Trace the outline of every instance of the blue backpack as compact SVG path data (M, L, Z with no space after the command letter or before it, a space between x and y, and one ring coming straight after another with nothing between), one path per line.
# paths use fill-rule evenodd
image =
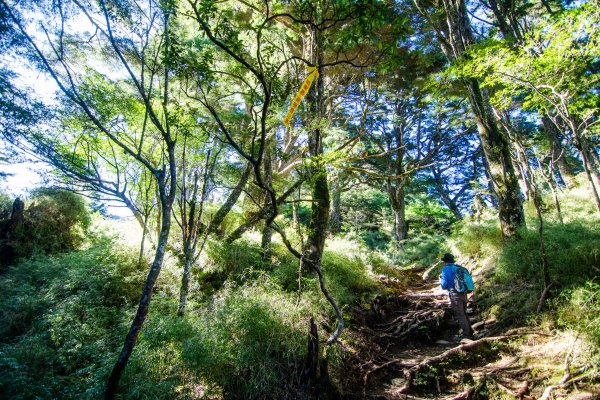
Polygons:
M452 270L454 281L454 287L455 291L459 293L468 292L472 292L474 289L474 284L473 279L469 272L465 267L458 265L453 265Z

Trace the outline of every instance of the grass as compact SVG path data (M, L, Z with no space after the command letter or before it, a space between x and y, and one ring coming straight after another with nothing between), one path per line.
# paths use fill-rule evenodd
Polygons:
M464 257L477 258L479 265L494 265L484 279L478 282L478 298L488 314L507 325L522 324L541 324L567 331L580 332L582 339L597 352L600 348L600 319L596 318L598 314L598 286L597 277L600 270L600 219L585 185L562 195L560 199L565 224L559 224L551 197L545 198L544 223L544 238L549 267L550 278L553 285L541 314L536 313L543 288L542 268L537 218L531 205L525 206L527 227L520 230L522 239L503 243L496 217L488 211L484 219L479 222L466 220L457 226L447 245Z

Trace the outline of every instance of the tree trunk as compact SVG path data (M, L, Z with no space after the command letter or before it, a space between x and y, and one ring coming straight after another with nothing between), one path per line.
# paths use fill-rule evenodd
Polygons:
M273 231L271 227L265 226L263 229L261 243L262 254L263 266L267 267L271 264L272 250L272 235Z
M189 250L185 250L185 256L184 267L181 286L180 291L180 296L178 309L177 314L181 318L185 312L185 308L187 304L187 299L189 291L189 286L191 274L191 269L193 262L193 255Z
M24 212L25 204L18 196L13 203L13 206L8 231L13 232L19 225L23 224L24 218Z
M585 151L588 160L590 171L595 182L596 188L600 188L600 159L593 145L589 139L585 135L580 135L580 140L583 151Z
M313 167L312 173L311 186L312 200L311 216L307 241L309 262L314 265L320 266L322 256L324 249L326 236L328 228L330 198L327 177L327 172L323 164ZM311 155L322 155L321 138L322 140L320 129L316 129L309 139L309 144Z
M483 150L483 143L482 145L481 157L484 167L484 174L487 181L487 191L489 194L489 199L491 204L493 208L498 208L498 200L495 191L494 182L492 178L491 172L490 165L487 159Z
M567 188L573 188L575 185L575 175L569 166L566 161L566 149L563 145L560 137L560 133L556 126L546 114L542 114L542 120L544 131L552 144L552 156L554 163L557 167L561 178Z
M143 260L145 249L145 244L146 238L149 234L150 233L147 227L148 220L148 216L145 216L143 220L142 227L142 237L140 245L139 256L138 261L138 265L141 269Z
M517 229L525 224L525 220L519 184L514 169L510 152L510 147L506 136L502 134L498 128L495 117L486 95L482 92L478 82L474 79L465 79L464 83L467 90L481 139L485 157L489 165L491 178L494 185L494 190L498 203L499 216L502 233L505 239L519 237Z
M311 317L308 324L309 330L307 348L307 352L301 377L301 389L306 392L308 396L313 395L314 390L318 379L319 341L317 326L314 322L314 318Z
M220 232L219 228L221 224L229 212L233 207L239 198L248 180L250 175L253 170L252 164L248 163L245 168L236 187L232 191L225 202L217 212L214 216L211 221L210 228L210 232Z
M576 128L576 123L569 121L571 129L574 134L576 142L576 146L580 152L582 159L584 167L585 172L598 210L600 213L600 197L594 178L591 164L585 142Z
M315 159L310 170L310 179L312 199L311 215L307 240L307 258L305 262L313 268L320 268L321 260L324 249L329 219L330 196L326 168L321 158L323 154L322 139L322 133L320 128L309 130L308 145L309 154ZM319 74L316 80L316 87L309 91L307 98L311 112L315 117L317 126L324 114L323 104L324 82L323 71L319 67ZM319 66L323 64L321 34L317 28L313 26L313 63Z
M519 185L511 159L510 148L506 135L502 134L498 127L495 115L486 92L481 89L477 79L463 78L462 82L468 94L469 99L476 122L485 157L489 167L489 174L494 186L494 190L498 203L499 217L502 233L505 239L519 236L517 229L525 224L524 213ZM425 13L418 0L413 0L421 12L432 25L440 44L442 50L448 59L452 61L462 58L470 45L474 43L474 39L465 0L442 0L441 4L445 15L445 19L434 20L431 15Z
M268 267L271 263L271 257L272 253L271 249L272 243L272 228L268 225L264 225L261 243L263 266ZM273 180L272 148L270 143L266 143L263 163L264 165L264 175L263 177L265 185L272 188ZM268 209L271 207L271 197L265 192L265 202L264 207Z
M114 398L118 389L118 384L125 368L136 344L140 332L147 315L154 287L161 270L166 250L170 228L171 207L172 201L170 205L167 201L163 201L161 216L162 216L161 227L155 255L150 271L143 289L137 312L127 335L122 349L110 375L105 393L105 399L109 400Z
M406 211L405 188L407 178L402 180L396 180L397 187L389 186L388 189L388 195L390 199L391 208L394 215L394 230L393 234L396 242L399 246L408 237L408 226L405 213Z
M341 214L341 190L339 182L339 176L337 173L332 176L331 183L331 213L329 223L329 229L332 234L338 234L341 230L342 219Z
M547 290L551 285L549 271L549 264L547 256L543 234L543 219L541 209L541 195L534 181L533 185L534 191L533 195L534 199L534 203L538 219L538 229L540 248L540 252L542 264L542 274L544 286L543 292L539 302L540 306L537 309L538 314L544 302L545 297Z

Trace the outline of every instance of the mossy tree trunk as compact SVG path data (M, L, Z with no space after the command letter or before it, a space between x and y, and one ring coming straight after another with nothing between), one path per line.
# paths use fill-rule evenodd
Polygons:
M312 126L309 130L308 143L308 151L312 159L309 173L310 175L309 182L311 190L311 217L309 223L309 229L307 237L307 248L306 261L309 266L320 268L321 260L324 249L328 227L330 207L330 196L327 171L322 158L323 154L323 133L321 125L324 112L323 96L324 88L324 79L323 70L319 66L319 74L316 80L316 84L312 87L307 96L307 103L311 114L314 118ZM312 56L312 63L318 66L323 64L322 43L322 34L314 25L311 30Z
M481 140L483 151L489 167L489 174L493 184L494 193L498 203L498 211L502 234L505 239L519 237L518 228L524 225L525 221L520 189L511 158L510 145L506 136L500 130L487 93L481 88L478 80L471 78L462 78L462 84L466 91ZM414 0L415 4L421 13L427 20L436 34L443 52L450 61L458 60L464 56L467 49L474 41L473 35L465 0L442 0L441 4L444 18L436 18L435 11L425 9L419 0Z
M399 246L408 236L408 224L406 220L406 205L405 188L409 181L408 176L401 179L394 179L394 184L388 181L388 195L394 217L394 226L393 231L394 239Z
M339 173L335 173L331 175L331 211L329 223L329 229L332 234L337 234L341 232L342 221L341 210L341 191L342 193L340 182Z
M467 90L475 118L479 134L482 140L482 146L490 171L490 177L494 184L494 191L498 204L499 218L503 237L507 239L519 236L517 229L525 224L525 220L520 188L513 166L510 150L510 145L506 137L499 129L486 93L482 91L478 81L474 79L465 79L463 82Z
M263 264L265 267L271 264L271 256L272 236L273 230L269 225L265 225L263 229L261 244ZM273 183L273 150L270 142L265 147L265 151L263 163L264 173L264 182L268 187L272 187ZM272 198L265 192L265 208L271 208L270 202Z

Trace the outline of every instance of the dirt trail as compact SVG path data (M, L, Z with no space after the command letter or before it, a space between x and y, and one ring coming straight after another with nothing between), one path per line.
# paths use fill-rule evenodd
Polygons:
M346 351L348 368L340 379L344 390L343 397L350 399L489 399L492 392L507 398L517 398L530 399L539 397L549 375L533 373L512 343L524 337L523 331L513 330L500 332L501 328L492 321L482 321L483 316L474 309L468 315L475 329L477 340L458 342L453 340L459 329L449 309L447 293L438 288L436 282L423 282L421 277L422 271L409 271L405 282L386 279L384 283L388 290L369 305L354 312L352 326L359 327L351 332L353 346Z

